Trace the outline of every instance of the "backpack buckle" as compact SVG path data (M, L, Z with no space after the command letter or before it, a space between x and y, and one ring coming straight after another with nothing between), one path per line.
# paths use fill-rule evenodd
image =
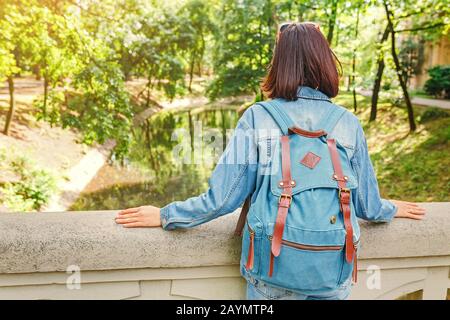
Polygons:
M281 194L279 198L278 204L281 206L282 199L284 198L288 199L288 203L286 207L290 207L292 200L292 196L288 194Z
M351 190L348 188L339 188L339 199L340 199L342 203L348 204L350 199L350 194Z

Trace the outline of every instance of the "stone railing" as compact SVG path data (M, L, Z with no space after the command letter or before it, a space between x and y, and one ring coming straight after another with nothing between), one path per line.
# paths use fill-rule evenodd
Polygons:
M115 212L24 213L0 213L0 299L170 299L189 298L212 299L237 299L245 297L245 284L239 274L240 239L233 236L237 212L193 229L167 232L159 228L147 229L125 229L114 222ZM448 296L450 260L450 203L425 203L424 207L428 210L427 219L423 221L396 219L391 224L380 224L361 222L362 234L359 264L358 284L354 288L350 299L394 299L413 293L413 297L427 299L444 299Z

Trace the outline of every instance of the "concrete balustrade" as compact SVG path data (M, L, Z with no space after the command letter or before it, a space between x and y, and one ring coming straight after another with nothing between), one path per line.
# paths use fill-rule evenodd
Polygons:
M245 283L239 276L240 239L233 236L237 212L190 230L164 231L160 228L126 229L114 223L115 211L91 212L21 213L0 213L0 299L190 299L239 299L245 297ZM427 219L423 221L396 219L390 224L361 222L362 232L358 279L358 283L353 290L351 299L393 299L421 290L422 299L444 299L448 296L450 263L450 203L424 203L424 207L428 210Z

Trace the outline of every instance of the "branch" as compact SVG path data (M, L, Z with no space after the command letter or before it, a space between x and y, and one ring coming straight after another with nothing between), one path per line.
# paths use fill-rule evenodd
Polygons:
M424 9L425 8L421 8L420 10L408 13L408 14L401 15L396 18L399 19L404 19L412 16L415 15L422 13L423 13Z
M83 7L75 1L69 1L70 4L75 6L81 10L82 11L93 17L97 18L102 19L113 22L121 22L119 21L106 16L100 15L89 10Z
M294 4L299 6L307 8L313 10L319 10L320 8L320 7L312 5L313 4L301 3L297 3L297 1L295 1Z
M398 30L394 31L397 32L413 32L417 31L424 30L432 29L438 27L443 26L446 24L442 22L438 22L440 23L431 24L431 25L414 28L410 28Z
M393 16L392 12L389 10L389 6L387 1L385 0L383 0L383 4L385 8L385 11L388 24L388 27L393 34L396 32L394 28L391 16Z

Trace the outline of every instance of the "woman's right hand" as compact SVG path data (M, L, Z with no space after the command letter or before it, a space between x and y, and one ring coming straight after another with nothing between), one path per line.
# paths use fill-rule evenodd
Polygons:
M424 208L418 206L416 203L397 200L388 200L391 202L395 205L398 209L394 217L397 218L407 218L411 219L420 220L424 219L424 217L426 212Z

